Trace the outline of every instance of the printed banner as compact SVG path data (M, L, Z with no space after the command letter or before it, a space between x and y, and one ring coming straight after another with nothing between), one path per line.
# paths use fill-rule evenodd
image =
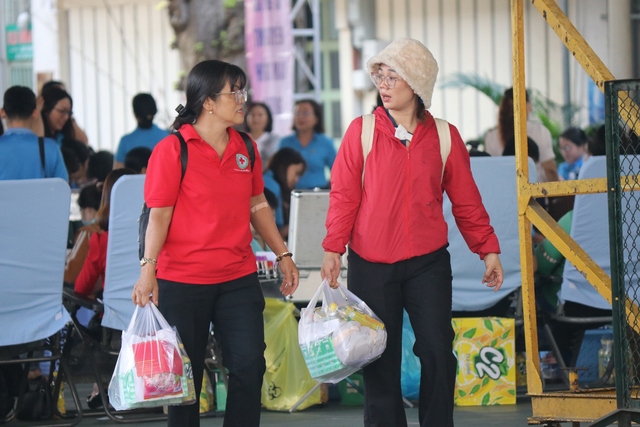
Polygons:
M293 97L294 47L292 29L292 22L290 17L291 5L289 0L245 0L245 31L246 57L249 74L249 87L252 100L266 103L270 108L274 122L273 131L281 136L291 133Z

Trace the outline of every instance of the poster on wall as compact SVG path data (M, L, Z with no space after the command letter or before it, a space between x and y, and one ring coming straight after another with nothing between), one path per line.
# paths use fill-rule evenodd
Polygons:
M22 28L15 24L10 24L5 26L6 50L7 59L9 62L22 61L29 61L33 59L33 50L31 30L31 25Z
M273 132L282 136L291 133L293 101L294 44L293 39L290 2L283 0L245 0L245 32L246 56L249 78L249 89L252 101L257 102L263 102L269 106L273 117Z

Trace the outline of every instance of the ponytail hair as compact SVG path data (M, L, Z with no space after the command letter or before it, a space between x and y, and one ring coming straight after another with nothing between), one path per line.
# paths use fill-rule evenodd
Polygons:
M186 82L186 106L180 105L176 108L178 115L175 119L172 125L173 130L177 130L184 124L194 124L201 113L204 105L208 97L215 101L228 82L231 91L245 88L247 79L243 70L238 66L225 62L217 60L205 60L195 65L189 73Z

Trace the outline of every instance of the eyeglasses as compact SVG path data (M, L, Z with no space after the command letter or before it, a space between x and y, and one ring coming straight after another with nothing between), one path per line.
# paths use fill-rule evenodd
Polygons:
M55 108L53 109L61 115L65 116L65 115L70 117L71 116L73 115L73 112L70 110Z
M231 95L231 94L235 95L235 99L236 103L241 104L245 103L247 101L248 97L248 92L246 88L230 92L219 93L213 96L224 95Z
M398 80L402 80L402 77L389 76L385 76L381 74L375 73L371 73L370 76L372 81L377 88L383 81L387 87L391 89L394 88Z
M559 146L560 150L565 152L569 152L574 148L570 145L566 145L564 146Z
M310 111L296 111L294 114L294 116L301 117L310 117L314 115L314 113Z

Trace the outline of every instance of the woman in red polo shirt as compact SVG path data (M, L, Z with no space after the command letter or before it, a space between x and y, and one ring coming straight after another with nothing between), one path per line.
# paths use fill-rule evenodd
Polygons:
M229 382L224 426L259 426L260 418L262 381L265 370L263 317L264 299L257 275L255 258L251 249L251 223L276 254L284 279L280 289L283 295L291 295L298 286L298 272L277 229L263 191L262 162L257 154L252 168L247 148L240 134L232 127L244 122L243 104L246 100L246 75L238 66L215 60L198 63L189 73L186 84L186 107L181 107L172 128L180 132L188 146L188 160L185 174L181 181L180 143L177 136L171 134L157 144L149 161L145 184L145 202L151 208L140 277L134 288L132 298L134 303L143 306L150 300L157 305L169 323L176 326L192 363L197 397L201 388L209 326L212 321L229 376ZM168 426L199 426L199 407L195 405L169 407ZM254 141L254 152L259 153Z

